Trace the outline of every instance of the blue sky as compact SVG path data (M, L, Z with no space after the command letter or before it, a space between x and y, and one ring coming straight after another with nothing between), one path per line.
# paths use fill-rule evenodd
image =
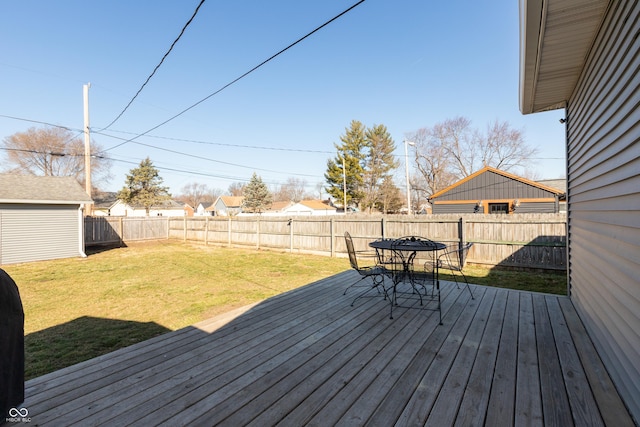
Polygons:
M397 144L397 154L404 165L404 135L457 116L468 117L480 131L497 119L523 131L527 142L541 151L532 166L540 180L565 176L564 126L557 122L565 113L561 110L524 116L518 110L519 51L518 2L514 0L454 0L442 2L427 0L368 0L263 66L170 122L131 142L121 143L158 125L215 92L358 1L354 0L285 0L266 2L257 0L207 1L146 87L120 119L105 131L91 134L113 160L111 181L101 186L113 192L123 187L126 173L148 155L172 193L179 193L184 185L195 182L225 191L232 182L248 181L254 171L273 187L292 177L307 181L309 191L324 180L327 159L335 157L335 144L354 118L367 126L385 124ZM83 125L82 86L90 81L91 128L98 131L117 117L155 67L193 13L200 0L112 1L86 1L4 0L0 5L0 115L29 119L81 130ZM38 125L0 116L0 134L2 138ZM398 183L403 184L404 167L398 169Z

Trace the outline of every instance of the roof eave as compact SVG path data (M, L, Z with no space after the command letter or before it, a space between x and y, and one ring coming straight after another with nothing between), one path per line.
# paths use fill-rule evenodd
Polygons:
M519 106L522 113L526 114L557 109L566 107L569 98L574 89L611 0L519 0L520 22L520 65L519 88Z
M36 200L14 199L0 199L0 204L36 204L59 205L73 205L92 204L95 203L91 200L76 200L78 201L71 200Z

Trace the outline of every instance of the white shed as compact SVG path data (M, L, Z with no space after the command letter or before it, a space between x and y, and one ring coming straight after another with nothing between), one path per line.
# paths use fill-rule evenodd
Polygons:
M89 196L73 177L64 177L0 174L0 265L79 256L84 257L84 222L83 209L84 205L93 203Z

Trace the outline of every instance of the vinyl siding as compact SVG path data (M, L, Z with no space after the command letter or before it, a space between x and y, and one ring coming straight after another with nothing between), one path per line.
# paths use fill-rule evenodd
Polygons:
M72 205L53 205L49 206L24 204L26 205L4 205L0 207L0 264L9 264L42 260L81 256L82 235L80 236L78 213L78 206Z
M489 171L487 171L471 179L442 194L434 199L440 201L463 200L507 199L542 198L554 198L554 193L545 190L505 176Z
M577 86L567 106L568 212L569 270L572 298L616 385L635 419L640 420L640 257L640 112L640 79L637 74L640 67L640 22L640 6L637 2L613 1Z
M525 213L556 213L556 206L555 202L549 201L551 202L522 202L515 212L520 214Z
M438 203L432 205L432 213L435 214L461 213L473 213L476 206L476 202L472 202L470 203L448 204L436 204Z

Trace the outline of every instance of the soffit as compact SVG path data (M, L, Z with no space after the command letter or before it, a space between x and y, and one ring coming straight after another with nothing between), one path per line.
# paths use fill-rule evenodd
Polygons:
M564 107L573 92L609 4L610 0L520 0L520 109L523 114L555 109Z

